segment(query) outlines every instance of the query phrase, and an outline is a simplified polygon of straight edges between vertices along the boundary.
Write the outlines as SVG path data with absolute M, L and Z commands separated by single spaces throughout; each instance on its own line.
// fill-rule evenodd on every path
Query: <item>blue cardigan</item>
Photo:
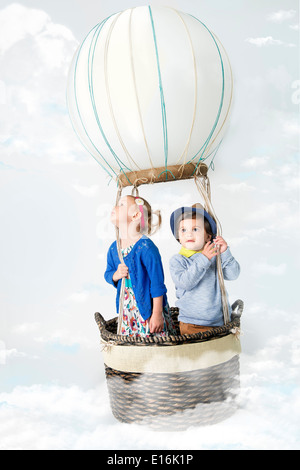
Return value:
M 160 254 L 158 249 L 154 243 L 147 236 L 143 235 L 135 244 L 130 252 L 124 259 L 125 264 L 127 265 L 138 308 L 144 320 L 148 319 L 152 313 L 152 298 L 163 296 L 163 306 L 167 306 L 167 299 L 166 294 L 167 290 L 164 281 L 164 273 Z M 117 288 L 116 307 L 117 313 L 119 309 L 119 300 L 121 285 L 121 278 L 116 284 L 112 278 L 120 263 L 116 240 L 110 247 L 107 254 L 107 267 L 104 276 L 105 280 Z

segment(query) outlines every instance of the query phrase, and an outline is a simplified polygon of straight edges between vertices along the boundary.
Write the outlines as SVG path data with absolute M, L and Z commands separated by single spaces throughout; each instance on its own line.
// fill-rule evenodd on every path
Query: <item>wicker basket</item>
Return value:
M 229 324 L 200 333 L 189 335 L 174 335 L 159 337 L 140 338 L 117 335 L 117 318 L 107 321 L 97 312 L 95 318 L 100 331 L 108 390 L 113 414 L 119 421 L 129 423 L 137 422 L 149 424 L 153 427 L 159 429 L 166 427 L 173 430 L 181 430 L 193 425 L 202 425 L 211 424 L 224 420 L 236 411 L 236 397 L 239 387 L 239 364 L 240 342 L 237 334 L 232 334 L 239 331 L 240 319 L 243 309 L 243 301 L 237 300 L 232 307 L 233 311 L 232 320 Z M 179 334 L 178 319 L 178 309 L 171 308 L 173 319 Z

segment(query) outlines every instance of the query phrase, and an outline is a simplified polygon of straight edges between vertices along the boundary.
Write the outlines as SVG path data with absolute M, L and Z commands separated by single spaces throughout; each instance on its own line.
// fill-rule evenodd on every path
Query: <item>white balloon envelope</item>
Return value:
M 231 68 L 226 52 L 217 37 L 197 18 L 168 7 L 145 6 L 129 9 L 106 18 L 91 30 L 76 52 L 70 69 L 67 91 L 68 109 L 75 132 L 88 152 L 96 159 L 110 176 L 117 179 L 121 175 L 152 169 L 162 169 L 166 180 L 173 179 L 172 166 L 183 167 L 193 162 L 195 170 L 200 162 L 211 163 L 224 135 L 232 100 L 233 86 Z

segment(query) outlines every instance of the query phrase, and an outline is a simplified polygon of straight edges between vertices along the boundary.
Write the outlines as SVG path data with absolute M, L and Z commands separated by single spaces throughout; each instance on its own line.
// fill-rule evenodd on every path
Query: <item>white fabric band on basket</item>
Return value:
M 226 362 L 242 352 L 240 342 L 233 333 L 226 336 L 203 342 L 182 344 L 170 347 L 148 346 L 144 347 L 129 345 L 110 345 L 102 350 L 104 362 L 107 366 L 118 371 L 142 373 L 176 373 L 203 369 Z

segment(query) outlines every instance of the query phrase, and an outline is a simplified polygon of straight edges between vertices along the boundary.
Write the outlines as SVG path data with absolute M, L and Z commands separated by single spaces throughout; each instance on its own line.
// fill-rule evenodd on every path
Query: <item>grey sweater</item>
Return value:
M 176 305 L 179 309 L 179 320 L 185 323 L 189 323 L 206 326 L 219 326 L 224 325 L 221 295 L 217 272 L 216 257 L 210 260 L 201 253 L 197 253 L 188 258 L 180 254 L 174 255 L 170 260 L 170 273 L 176 288 L 176 293 L 177 299 Z M 221 260 L 224 279 L 229 280 L 234 280 L 238 278 L 240 272 L 240 268 L 239 264 L 232 255 L 228 247 L 225 252 L 221 254 Z M 229 304 L 229 311 L 231 314 L 231 308 Z

